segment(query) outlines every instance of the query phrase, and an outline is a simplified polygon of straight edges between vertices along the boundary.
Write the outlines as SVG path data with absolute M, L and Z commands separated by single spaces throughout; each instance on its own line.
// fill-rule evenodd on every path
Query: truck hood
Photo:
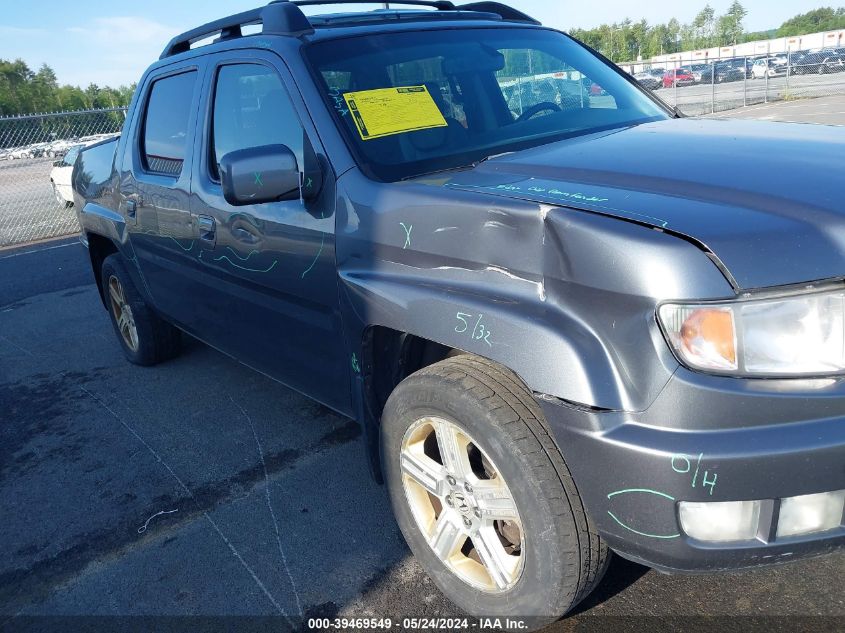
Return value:
M 678 119 L 657 122 L 571 139 L 488 160 L 472 170 L 457 175 L 448 186 L 587 211 L 645 224 L 692 240 L 717 258 L 736 289 L 750 289 L 845 277 L 845 127 L 711 119 Z

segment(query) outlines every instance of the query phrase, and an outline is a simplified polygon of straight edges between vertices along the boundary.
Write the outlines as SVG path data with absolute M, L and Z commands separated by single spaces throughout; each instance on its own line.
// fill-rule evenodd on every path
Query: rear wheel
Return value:
M 176 356 L 180 349 L 180 333 L 178 329 L 161 319 L 146 303 L 134 284 L 120 255 L 115 254 L 106 258 L 102 265 L 101 276 L 104 297 L 114 327 L 125 356 L 132 363 L 145 366 L 153 365 Z
M 466 612 L 480 616 L 538 618 L 530 623 L 537 626 L 561 616 L 590 592 L 604 574 L 609 551 L 593 529 L 567 467 L 550 436 L 534 397 L 515 375 L 490 361 L 462 354 L 423 369 L 402 382 L 390 396 L 382 418 L 382 456 L 387 486 L 397 520 L 410 548 L 444 594 Z

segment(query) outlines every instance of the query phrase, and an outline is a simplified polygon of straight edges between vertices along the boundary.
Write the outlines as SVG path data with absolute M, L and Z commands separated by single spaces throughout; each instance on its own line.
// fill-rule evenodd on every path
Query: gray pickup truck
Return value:
M 396 517 L 411 550 L 445 594 L 469 614 L 558 618 L 589 594 L 603 576 L 610 551 L 666 572 L 715 571 L 768 565 L 831 552 L 845 545 L 845 177 L 845 130 L 818 126 L 682 118 L 597 52 L 501 3 L 406 2 L 429 7 L 306 17 L 299 6 L 323 3 L 281 1 L 197 28 L 174 39 L 141 79 L 119 139 L 84 150 L 74 167 L 75 202 L 97 284 L 128 360 L 146 366 L 177 355 L 182 334 L 190 335 L 361 423 L 373 473 L 387 484 Z

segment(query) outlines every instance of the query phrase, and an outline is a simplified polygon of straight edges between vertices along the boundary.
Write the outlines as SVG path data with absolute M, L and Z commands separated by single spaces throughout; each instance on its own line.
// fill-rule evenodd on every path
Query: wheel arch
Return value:
M 393 390 L 406 378 L 418 371 L 451 357 L 465 355 L 483 359 L 512 373 L 527 390 L 532 391 L 531 386 L 519 372 L 501 359 L 470 351 L 436 340 L 428 336 L 382 325 L 370 325 L 363 330 L 361 344 L 361 355 L 359 369 L 360 386 L 363 404 L 361 413 L 371 470 L 377 481 L 383 482 L 379 438 L 379 428 L 384 407 Z
M 92 270 L 101 300 L 105 309 L 107 307 L 102 276 L 102 265 L 106 258 L 113 254 L 119 253 L 119 249 L 113 240 L 100 234 L 90 232 L 86 234 L 89 256 L 91 262 Z

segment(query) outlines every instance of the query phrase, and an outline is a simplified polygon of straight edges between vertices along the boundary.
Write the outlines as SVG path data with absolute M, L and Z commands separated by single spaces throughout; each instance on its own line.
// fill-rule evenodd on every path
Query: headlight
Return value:
M 785 298 L 739 301 L 695 305 L 665 304 L 660 307 L 658 316 L 666 337 L 681 362 L 692 368 L 709 372 L 749 376 L 817 376 L 845 372 L 845 291 L 840 291 L 798 295 Z

